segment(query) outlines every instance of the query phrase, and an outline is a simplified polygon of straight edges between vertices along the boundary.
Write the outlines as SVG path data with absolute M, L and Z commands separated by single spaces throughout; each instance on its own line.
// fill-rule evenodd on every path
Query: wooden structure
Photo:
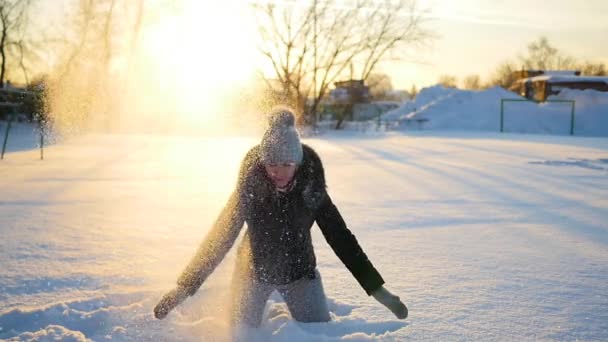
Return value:
M 370 93 L 369 91 L 369 87 L 365 85 L 364 80 L 350 80 L 334 82 L 335 89 L 331 90 L 329 96 L 330 94 L 331 101 L 335 103 L 346 104 L 365 103 L 369 102 Z
M 608 77 L 594 76 L 579 76 L 581 73 L 571 74 L 556 72 L 544 72 L 536 76 L 519 79 L 509 89 L 528 99 L 540 102 L 545 102 L 550 95 L 557 95 L 562 89 L 577 89 L 581 90 L 592 89 L 599 91 L 604 91 L 608 92 Z

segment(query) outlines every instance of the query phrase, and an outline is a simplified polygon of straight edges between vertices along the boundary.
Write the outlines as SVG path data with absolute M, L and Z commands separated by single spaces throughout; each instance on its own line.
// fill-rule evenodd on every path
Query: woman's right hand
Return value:
M 165 294 L 159 302 L 154 309 L 154 314 L 157 319 L 162 319 L 166 317 L 171 310 L 172 310 L 187 298 L 189 294 L 186 288 L 179 286 Z

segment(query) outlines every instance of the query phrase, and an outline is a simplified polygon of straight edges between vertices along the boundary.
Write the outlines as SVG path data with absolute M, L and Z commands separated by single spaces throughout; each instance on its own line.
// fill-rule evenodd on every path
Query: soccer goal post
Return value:
M 575 100 L 546 100 L 545 103 L 569 103 L 571 107 L 570 124 L 570 135 L 574 135 L 575 113 Z M 530 102 L 537 103 L 536 101 L 525 99 L 505 99 L 501 99 L 500 114 L 500 132 L 504 132 L 504 110 L 506 102 Z

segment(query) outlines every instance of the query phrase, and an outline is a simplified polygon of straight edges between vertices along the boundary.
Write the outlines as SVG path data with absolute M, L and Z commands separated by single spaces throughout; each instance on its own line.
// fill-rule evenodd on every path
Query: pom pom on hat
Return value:
M 268 124 L 269 128 L 276 127 L 295 127 L 295 118 L 293 112 L 289 108 L 285 107 L 279 107 L 272 110 L 268 115 Z

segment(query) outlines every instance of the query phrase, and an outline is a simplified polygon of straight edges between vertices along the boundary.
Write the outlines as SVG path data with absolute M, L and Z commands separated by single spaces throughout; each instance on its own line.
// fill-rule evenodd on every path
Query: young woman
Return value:
M 243 225 L 247 222 L 247 230 L 238 251 L 237 260 L 232 282 L 232 320 L 234 324 L 245 324 L 256 327 L 260 325 L 266 301 L 274 290 L 278 291 L 284 299 L 294 320 L 305 322 L 327 322 L 330 317 L 320 275 L 316 268 L 316 260 L 311 237 L 311 227 L 316 222 L 330 246 L 366 292 L 388 308 L 400 319 L 406 319 L 408 312 L 406 306 L 383 286 L 384 281 L 367 257 L 346 225 L 338 210 L 327 193 L 323 167 L 319 157 L 312 148 L 301 143 L 294 124 L 294 116 L 291 110 L 283 107 L 272 111 L 269 116 L 269 126 L 260 144 L 251 149 L 242 162 L 236 188 L 215 223 L 213 228 L 201 244 L 196 254 L 178 279 L 177 286 L 163 297 L 154 309 L 155 317 L 162 319 L 186 298 L 194 294 L 223 258 L 234 243 Z

